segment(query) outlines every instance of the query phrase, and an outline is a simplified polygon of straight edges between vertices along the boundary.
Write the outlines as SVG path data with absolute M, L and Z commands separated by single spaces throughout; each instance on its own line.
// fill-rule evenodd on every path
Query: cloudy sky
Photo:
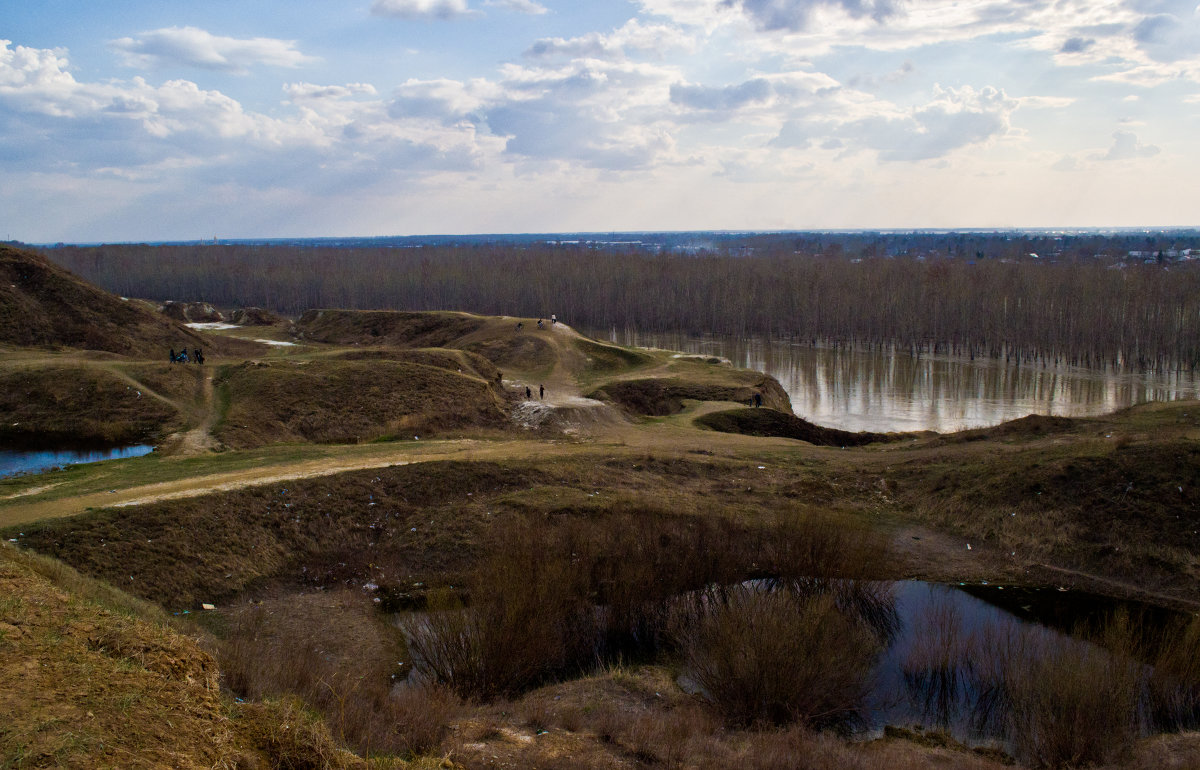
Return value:
M 1200 225 L 1200 9 L 1194 0 L 277 0 L 0 1 L 0 236 L 29 242 L 593 230 L 1150 226 Z

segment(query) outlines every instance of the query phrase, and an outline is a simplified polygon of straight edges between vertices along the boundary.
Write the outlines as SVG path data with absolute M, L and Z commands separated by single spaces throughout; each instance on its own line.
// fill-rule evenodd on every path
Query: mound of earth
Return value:
M 177 399 L 192 400 L 203 372 L 200 367 L 171 366 L 165 363 L 161 367 L 67 366 L 16 367 L 0 370 L 0 412 L 5 416 L 0 425 L 0 445 L 39 448 L 85 445 L 119 445 L 153 441 L 182 426 L 184 417 L 177 405 Z
M 483 319 L 462 313 L 442 312 L 366 311 L 335 310 L 307 310 L 296 324 L 297 335 L 303 339 L 324 343 L 347 345 L 354 344 L 377 345 L 389 345 L 401 347 L 451 347 L 453 342 L 477 330 L 485 323 Z
M 508 424 L 507 407 L 495 381 L 423 363 L 385 360 L 378 361 L 248 362 L 225 370 L 216 383 L 229 408 L 214 434 L 229 447 L 242 448 L 282 442 L 354 443 L 388 438 L 433 435 L 472 427 L 501 428 Z
M 520 333 L 512 336 L 504 336 L 465 343 L 464 348 L 483 357 L 500 367 L 525 370 L 547 369 L 556 363 L 558 355 L 554 347 L 544 339 L 534 334 Z
M 421 364 L 449 370 L 462 374 L 474 375 L 486 381 L 499 383 L 502 378 L 501 371 L 488 359 L 469 351 L 439 348 L 426 348 L 422 349 L 376 349 L 347 351 L 331 356 L 329 360 L 360 361 L 394 361 Z
M 780 437 L 805 441 L 815 445 L 828 446 L 858 446 L 897 439 L 897 434 L 883 434 L 864 432 L 856 433 L 818 426 L 794 415 L 768 408 L 746 408 L 709 413 L 696 418 L 694 423 L 722 432 L 768 437 Z
M 581 337 L 575 341 L 575 347 L 586 357 L 587 367 L 592 372 L 601 373 L 628 370 L 653 363 L 655 359 L 648 354 L 628 348 L 603 343 Z
M 203 302 L 177 302 L 169 301 L 164 303 L 162 311 L 168 318 L 184 323 L 210 323 L 223 322 L 225 318 L 222 313 L 210 304 Z
M 1033 438 L 1070 432 L 1078 426 L 1078 421 L 1063 417 L 1032 414 L 1025 417 L 1005 422 L 995 426 L 964 431 L 944 436 L 939 441 L 943 443 L 955 443 L 976 441 L 990 439 L 1010 439 Z
M 655 416 L 665 416 L 683 411 L 683 400 L 745 402 L 749 404 L 757 393 L 762 395 L 764 406 L 791 413 L 790 400 L 786 392 L 774 378 L 756 373 L 753 385 L 734 382 L 705 384 L 672 378 L 653 378 L 616 381 L 605 385 L 588 395 L 589 398 L 613 402 L 636 414 Z
M 23 348 L 74 348 L 108 352 L 131 357 L 167 358 L 167 350 L 200 345 L 211 354 L 259 351 L 260 347 L 254 343 L 223 338 L 210 338 L 150 310 L 141 303 L 118 298 L 82 280 L 38 254 L 0 244 L 0 343 Z
M 242 326 L 271 326 L 279 323 L 284 319 L 270 311 L 257 307 L 248 307 L 233 311 L 229 317 L 230 322 Z
M 287 767 L 364 768 L 367 763 L 337 747 L 326 725 L 286 703 L 245 703 L 235 707 L 222 697 L 216 660 L 192 639 L 172 629 L 159 609 L 81 575 L 61 563 L 0 543 L 0 686 L 0 712 L 7 716 L 0 734 L 0 756 L 16 767 L 167 767 L 184 769 Z

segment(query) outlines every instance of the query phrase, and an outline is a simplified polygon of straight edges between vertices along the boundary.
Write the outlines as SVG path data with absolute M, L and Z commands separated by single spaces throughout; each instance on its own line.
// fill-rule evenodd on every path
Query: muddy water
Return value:
M 136 445 L 124 447 L 101 449 L 81 449 L 18 451 L 0 451 L 0 479 L 20 473 L 39 473 L 51 468 L 68 465 L 98 462 L 106 460 L 143 456 L 153 451 L 154 447 L 149 445 Z
M 598 336 L 619 343 L 722 356 L 737 366 L 764 371 L 778 379 L 789 394 L 795 413 L 817 424 L 850 431 L 951 431 L 988 426 L 1029 415 L 1088 416 L 1102 414 L 1142 402 L 1200 398 L 1200 378 L 1193 374 L 1138 374 L 1049 365 L 1014 364 L 1003 361 L 932 356 L 915 358 L 906 353 L 814 346 L 781 341 L 613 331 Z

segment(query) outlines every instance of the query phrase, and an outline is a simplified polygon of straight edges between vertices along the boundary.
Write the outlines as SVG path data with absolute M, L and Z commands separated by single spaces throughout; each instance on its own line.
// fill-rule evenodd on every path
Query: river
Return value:
M 788 392 L 795 414 L 819 425 L 851 431 L 952 431 L 989 426 L 1032 414 L 1078 417 L 1102 414 L 1139 403 L 1200 398 L 1200 378 L 1193 373 L 1162 374 L 1103 371 L 1077 367 L 1007 363 L 999 360 L 913 355 L 860 348 L 817 346 L 786 341 L 613 331 L 599 336 L 616 343 L 719 356 L 729 359 L 735 366 L 763 371 L 775 377 Z

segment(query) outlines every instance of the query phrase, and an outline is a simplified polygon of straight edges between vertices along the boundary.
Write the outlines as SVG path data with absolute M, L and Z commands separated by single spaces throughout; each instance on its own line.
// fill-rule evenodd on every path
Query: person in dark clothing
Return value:
M 188 353 L 186 347 L 180 352 L 177 360 L 182 363 L 188 363 L 189 359 Z
M 177 361 L 177 357 L 176 353 L 172 347 L 170 350 L 170 361 L 171 363 L 175 363 Z
M 194 358 L 197 364 L 202 365 L 204 362 L 204 358 L 202 352 L 200 348 L 196 348 L 194 351 Z
M 532 394 L 530 386 L 526 386 L 526 396 L 527 400 L 532 398 Z
M 756 392 L 754 395 L 754 405 L 756 409 L 762 406 L 762 396 L 760 392 Z
M 539 399 L 544 399 L 544 391 L 545 393 L 544 385 L 539 385 Z

